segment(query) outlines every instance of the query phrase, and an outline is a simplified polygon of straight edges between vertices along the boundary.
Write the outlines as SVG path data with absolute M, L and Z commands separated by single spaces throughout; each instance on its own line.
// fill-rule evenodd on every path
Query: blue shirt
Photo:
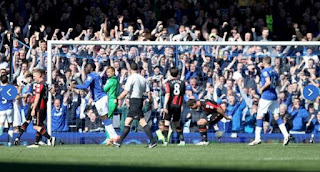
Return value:
M 261 87 L 263 87 L 264 86 L 266 82 L 266 78 L 270 78 L 270 83 L 269 87 L 268 87 L 261 93 L 259 94 L 262 94 L 261 98 L 265 100 L 277 100 L 277 94 L 276 92 L 277 82 L 279 79 L 279 77 L 276 71 L 271 67 L 266 67 L 268 68 L 263 69 L 261 75 Z
M 1 93 L 0 96 L 0 111 L 4 111 L 9 109 L 13 109 L 13 100 L 8 100 L 1 96 Z M 2 90 L 4 86 L 0 86 L 0 94 Z
M 103 90 L 102 80 L 100 76 L 95 72 L 91 72 L 87 77 L 84 83 L 85 84 L 80 85 L 76 85 L 76 88 L 79 89 L 87 89 L 90 85 L 90 90 L 92 97 L 96 103 L 99 99 L 107 95 Z
M 313 119 L 312 122 L 314 125 L 314 129 L 312 133 L 315 134 L 320 133 L 320 121 L 316 120 L 318 119 Z
M 301 107 L 299 109 L 295 109 L 292 111 L 290 110 L 288 111 L 291 116 L 293 125 L 292 131 L 305 131 L 306 129 L 306 124 L 308 121 L 309 113 L 305 108 Z M 290 108 L 291 110 L 291 107 Z
M 55 109 L 55 107 L 52 108 L 52 131 L 56 131 L 60 132 L 63 131 L 67 131 L 69 130 L 67 118 L 67 107 L 64 105 L 62 105 L 60 109 L 60 110 Z

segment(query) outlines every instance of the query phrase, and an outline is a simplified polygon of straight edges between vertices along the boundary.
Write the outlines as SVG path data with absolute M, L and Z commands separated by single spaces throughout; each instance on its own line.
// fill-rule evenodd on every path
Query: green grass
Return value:
M 250 147 L 245 144 L 211 144 L 207 146 L 200 146 L 188 145 L 184 147 L 178 147 L 172 144 L 165 148 L 161 145 L 154 149 L 148 149 L 144 147 L 146 145 L 125 145 L 120 148 L 121 149 L 96 145 L 66 145 L 53 147 L 41 147 L 37 149 L 28 149 L 24 146 L 14 147 L 0 147 L 0 171 L 28 169 L 27 171 L 35 170 L 48 171 L 87 171 L 91 170 L 116 171 L 122 171 L 128 168 L 132 171 L 147 171 L 151 172 L 156 171 L 209 171 L 216 170 L 232 171 L 236 170 L 241 171 L 267 171 L 271 170 L 278 171 L 319 171 L 320 155 L 320 144 L 294 144 L 284 147 L 280 144 L 262 144 L 254 147 Z

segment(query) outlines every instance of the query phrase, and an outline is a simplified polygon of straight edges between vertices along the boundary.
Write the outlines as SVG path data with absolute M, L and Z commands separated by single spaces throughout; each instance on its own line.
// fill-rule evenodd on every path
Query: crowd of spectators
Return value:
M 101 121 L 91 109 L 93 103 L 88 90 L 67 90 L 68 85 L 74 81 L 80 84 L 85 80 L 84 65 L 88 63 L 94 63 L 105 84 L 107 79 L 105 71 L 107 65 L 114 66 L 121 85 L 122 90 L 128 76 L 128 64 L 134 61 L 140 65 L 140 73 L 148 79 L 154 100 L 145 100 L 144 105 L 145 116 L 155 132 L 158 128 L 164 99 L 164 83 L 170 78 L 166 72 L 172 66 L 177 66 L 181 73 L 181 77 L 187 84 L 184 100 L 186 101 L 192 96 L 197 98 L 214 100 L 221 104 L 228 116 L 233 116 L 231 121 L 223 120 L 213 127 L 214 130 L 236 133 L 254 133 L 255 120 L 260 96 L 258 89 L 260 82 L 260 72 L 262 68 L 262 56 L 272 56 L 272 65 L 280 75 L 281 83 L 278 89 L 278 98 L 280 105 L 280 115 L 284 120 L 289 131 L 293 133 L 319 132 L 320 112 L 320 97 L 313 101 L 304 100 L 302 89 L 310 83 L 320 88 L 319 46 L 197 46 L 193 46 L 127 46 L 59 45 L 53 47 L 52 85 L 55 90 L 53 97 L 53 129 L 58 132 L 69 131 L 91 132 L 102 131 Z M 15 101 L 15 127 L 20 126 L 28 107 L 27 101 L 32 89 L 32 68 L 47 68 L 47 40 L 147 41 L 315 41 L 320 40 L 320 2 L 312 0 L 272 1 L 220 0 L 216 1 L 202 0 L 174 0 L 170 1 L 158 0 L 77 0 L 70 1 L 56 0 L 35 1 L 26 0 L 2 0 L 0 4 L 0 40 L 0 65 L 1 73 L 9 72 L 10 48 L 10 37 L 13 37 L 13 83 L 17 86 L 20 98 Z M 196 122 L 202 112 L 183 108 L 182 121 L 185 125 L 184 132 L 197 132 Z M 122 129 L 125 117 L 131 104 L 126 99 L 119 107 L 112 124 Z M 271 114 L 266 116 L 264 133 L 278 133 L 279 129 Z M 131 129 L 139 132 L 139 127 L 136 122 Z

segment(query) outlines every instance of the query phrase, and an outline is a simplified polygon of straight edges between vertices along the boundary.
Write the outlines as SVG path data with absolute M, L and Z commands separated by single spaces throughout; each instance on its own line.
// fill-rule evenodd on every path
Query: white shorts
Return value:
M 260 99 L 259 101 L 257 115 L 258 116 L 264 117 L 264 116 L 268 111 L 272 113 L 273 115 L 278 114 L 279 114 L 280 110 L 279 112 L 279 104 L 277 100 L 272 101 L 270 100 Z
M 7 109 L 9 110 L 1 111 L 0 112 L 0 123 L 4 123 L 6 119 L 8 122 L 8 123 L 12 123 L 13 121 L 13 114 L 14 116 L 13 111 L 12 109 Z
M 97 111 L 100 116 L 102 116 L 107 115 L 109 111 L 108 106 L 108 96 L 105 96 L 99 99 L 99 100 L 95 102 L 95 106 Z

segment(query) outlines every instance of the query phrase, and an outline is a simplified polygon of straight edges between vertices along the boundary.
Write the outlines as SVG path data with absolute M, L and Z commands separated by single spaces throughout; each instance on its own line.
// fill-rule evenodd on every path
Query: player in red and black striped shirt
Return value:
M 172 79 L 165 84 L 166 92 L 164 104 L 164 117 L 163 117 L 165 121 L 164 125 L 164 129 L 162 132 L 165 138 L 165 142 L 164 145 L 167 145 L 168 137 L 168 133 L 171 119 L 176 128 L 177 134 L 177 135 L 180 141 L 180 145 L 185 145 L 183 134 L 183 128 L 180 123 L 180 122 L 182 107 L 183 98 L 185 93 L 185 85 L 184 81 L 183 81 L 178 78 L 179 70 L 175 67 L 170 68 L 170 73 L 172 77 Z
M 219 104 L 213 101 L 209 100 L 200 100 L 196 101 L 195 99 L 189 99 L 186 104 L 186 106 L 191 108 L 192 109 L 196 109 L 200 108 L 203 109 L 204 112 L 206 117 L 205 119 L 203 118 L 196 122 L 199 127 L 199 131 L 202 137 L 202 143 L 201 141 L 199 145 L 206 145 L 208 144 L 207 137 L 207 129 L 206 125 L 209 124 L 215 124 L 220 121 L 223 117 L 228 120 L 232 120 L 230 118 L 226 116 L 224 111 Z
M 33 105 L 32 103 L 32 108 L 31 113 L 34 129 L 37 131 L 36 136 L 36 140 L 33 146 L 33 147 L 37 147 L 41 137 L 41 135 L 46 137 L 50 142 L 52 146 L 55 146 L 55 138 L 50 136 L 45 129 L 43 123 L 46 118 L 47 114 L 46 112 L 47 108 L 48 92 L 49 90 L 47 84 L 46 84 L 44 79 L 45 75 L 45 71 L 41 69 L 35 69 L 33 72 L 33 79 L 34 79 L 36 83 L 33 90 L 34 96 L 32 99 Z

